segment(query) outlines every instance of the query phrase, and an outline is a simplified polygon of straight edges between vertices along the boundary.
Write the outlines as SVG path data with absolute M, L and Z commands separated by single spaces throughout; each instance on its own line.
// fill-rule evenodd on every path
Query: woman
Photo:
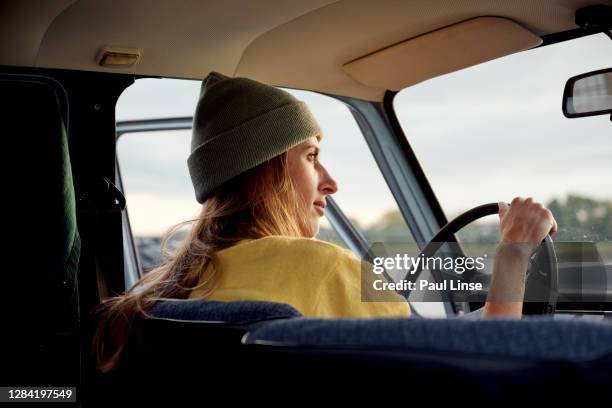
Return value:
M 204 81 L 194 120 L 192 144 L 188 165 L 197 200 L 202 204 L 202 210 L 181 247 L 168 257 L 165 263 L 150 272 L 124 295 L 106 300 L 99 308 L 100 321 L 94 346 L 100 369 L 110 371 L 117 363 L 135 318 L 148 310 L 160 298 L 230 300 L 265 300 L 291 304 L 306 316 L 337 317 L 410 316 L 408 304 L 398 295 L 383 302 L 361 302 L 361 262 L 349 251 L 335 245 L 315 239 L 326 204 L 326 197 L 335 193 L 339 187 L 319 160 L 319 144 L 322 132 L 306 105 L 282 90 L 244 78 L 229 78 L 213 71 Z M 557 228 L 550 212 L 532 200 L 516 198 L 510 210 L 506 204 L 500 204 L 502 243 L 529 242 L 534 246 Z M 519 294 L 522 300 L 523 280 L 529 251 L 517 258 L 515 252 L 502 267 L 497 265 L 492 291 L 498 286 Z M 483 315 L 520 316 L 521 302 L 487 302 Z

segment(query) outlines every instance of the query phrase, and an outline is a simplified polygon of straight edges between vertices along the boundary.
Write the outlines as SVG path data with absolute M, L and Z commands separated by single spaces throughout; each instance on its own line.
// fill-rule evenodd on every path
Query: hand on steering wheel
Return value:
M 517 197 L 512 200 L 511 206 L 504 202 L 499 202 L 500 232 L 501 244 L 515 243 L 528 244 L 525 248 L 534 251 L 546 236 L 556 233 L 557 229 L 557 224 L 551 212 L 540 203 L 534 201 L 531 197 L 524 199 L 521 197 Z
M 431 257 L 445 244 L 449 242 L 456 242 L 454 234 L 467 225 L 483 217 L 500 213 L 500 227 L 501 243 L 506 244 L 516 243 L 520 247 L 528 250 L 530 255 L 535 252 L 529 259 L 522 310 L 523 314 L 539 314 L 552 313 L 555 308 L 557 294 L 558 268 L 556 256 L 550 235 L 555 233 L 557 229 L 556 222 L 548 210 L 531 198 L 525 199 L 518 197 L 512 201 L 511 205 L 494 203 L 487 204 L 476 207 L 458 216 L 443 227 L 439 231 L 422 250 L 419 257 Z M 415 283 L 423 269 L 419 268 L 404 278 Z M 406 290 L 399 293 L 407 299 L 410 291 Z M 445 301 L 453 301 L 448 297 Z

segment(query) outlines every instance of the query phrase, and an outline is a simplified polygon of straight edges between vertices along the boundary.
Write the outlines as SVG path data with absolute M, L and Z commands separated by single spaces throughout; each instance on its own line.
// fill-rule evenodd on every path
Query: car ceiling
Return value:
M 202 79 L 213 69 L 230 76 L 245 76 L 274 85 L 311 90 L 375 101 L 382 100 L 385 89 L 366 85 L 349 76 L 341 67 L 346 63 L 398 43 L 450 25 L 480 16 L 496 16 L 510 19 L 538 36 L 576 28 L 574 21 L 575 9 L 594 4 L 612 4 L 612 1 L 558 0 L 342 0 L 223 0 L 219 1 L 181 0 L 170 1 L 150 0 L 113 1 L 103 0 L 4 0 L 0 6 L 0 65 L 70 69 L 181 78 Z M 103 46 L 138 48 L 142 57 L 134 67 L 116 69 L 99 66 L 96 58 Z

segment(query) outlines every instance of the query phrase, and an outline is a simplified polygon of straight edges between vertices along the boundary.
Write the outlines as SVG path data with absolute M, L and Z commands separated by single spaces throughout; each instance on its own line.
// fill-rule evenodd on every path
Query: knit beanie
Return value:
M 234 177 L 286 151 L 313 136 L 321 138 L 322 132 L 306 104 L 285 91 L 247 78 L 231 78 L 216 72 L 211 72 L 203 81 L 200 95 L 193 121 L 193 129 L 190 155 L 187 162 L 197 201 L 202 204 L 212 190 Z

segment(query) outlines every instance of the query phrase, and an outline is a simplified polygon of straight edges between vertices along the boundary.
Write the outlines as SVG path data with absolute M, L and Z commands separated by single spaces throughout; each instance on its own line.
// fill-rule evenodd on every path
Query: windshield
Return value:
M 612 263 L 612 130 L 609 115 L 571 119 L 564 118 L 561 108 L 563 89 L 568 78 L 579 74 L 612 66 L 612 42 L 603 33 L 523 52 L 430 80 L 401 91 L 394 100 L 395 109 L 402 127 L 422 166 L 443 209 L 449 219 L 477 205 L 505 200 L 509 202 L 515 196 L 531 196 L 551 209 L 560 226 L 556 241 L 594 241 L 608 266 Z M 493 242 L 498 239 L 498 216 L 490 216 L 462 230 L 458 236 L 464 241 Z

